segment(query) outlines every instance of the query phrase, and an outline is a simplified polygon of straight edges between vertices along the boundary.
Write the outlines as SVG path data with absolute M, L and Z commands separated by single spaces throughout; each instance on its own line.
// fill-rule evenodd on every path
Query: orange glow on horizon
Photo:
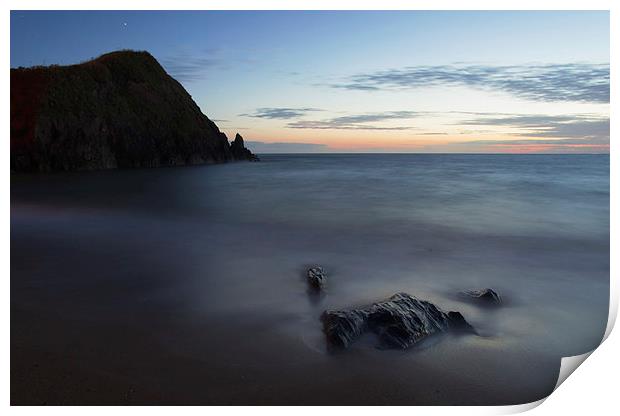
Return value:
M 561 139 L 551 139 L 543 137 L 528 137 L 505 134 L 411 134 L 411 131 L 371 131 L 355 130 L 347 131 L 339 130 L 289 129 L 285 130 L 286 135 L 284 139 L 281 129 L 260 130 L 248 129 L 248 132 L 240 131 L 247 141 L 257 141 L 265 143 L 292 143 L 324 145 L 324 152 L 391 152 L 472 153 L 534 153 L 557 152 L 575 153 L 577 152 L 606 153 L 610 151 L 610 144 L 566 143 Z M 227 130 L 229 138 L 234 136 L 234 129 Z M 531 143 L 514 143 L 515 141 L 529 142 Z M 542 140 L 546 143 L 536 143 Z M 503 141 L 507 143 L 497 143 Z

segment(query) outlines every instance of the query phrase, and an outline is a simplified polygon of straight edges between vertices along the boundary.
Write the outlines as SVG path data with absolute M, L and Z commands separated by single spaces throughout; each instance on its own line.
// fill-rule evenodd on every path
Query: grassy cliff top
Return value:
M 120 61 L 140 61 L 144 62 L 149 61 L 157 63 L 157 60 L 147 51 L 138 51 L 126 49 L 111 52 L 103 54 L 97 57 L 74 64 L 62 65 L 55 64 L 47 65 L 37 65 L 29 67 L 21 67 L 11 68 L 11 71 L 50 71 L 62 69 L 101 64 L 105 64 L 116 63 Z

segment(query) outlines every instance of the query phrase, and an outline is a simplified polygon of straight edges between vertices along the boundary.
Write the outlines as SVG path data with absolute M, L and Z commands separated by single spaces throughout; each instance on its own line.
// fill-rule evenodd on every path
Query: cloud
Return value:
M 487 126 L 503 126 L 519 130 L 517 135 L 522 136 L 544 138 L 561 138 L 568 139 L 572 138 L 601 140 L 609 142 L 610 132 L 610 121 L 608 117 L 598 115 L 584 114 L 560 115 L 539 115 L 535 114 L 531 115 L 507 115 L 486 117 L 482 116 L 458 122 L 459 125 Z
M 322 110 L 315 108 L 257 108 L 254 113 L 248 114 L 240 114 L 240 116 L 253 117 L 257 118 L 272 119 L 281 119 L 285 120 L 302 117 L 308 113 Z
M 288 123 L 286 127 L 297 129 L 330 129 L 353 130 L 409 130 L 415 128 L 408 126 L 379 126 L 367 123 L 373 123 L 390 120 L 399 119 L 412 119 L 424 113 L 419 112 L 408 111 L 392 111 L 388 112 L 374 113 L 343 116 L 329 119 L 319 120 L 301 120 Z
M 204 79 L 208 76 L 209 72 L 215 69 L 220 70 L 228 70 L 232 67 L 242 65 L 249 70 L 256 64 L 256 58 L 252 57 L 252 51 L 248 50 L 237 50 L 231 55 L 229 50 L 222 48 L 207 48 L 189 51 L 183 48 L 181 48 L 174 53 L 159 60 L 168 73 L 174 78 L 181 82 L 192 82 Z
M 333 87 L 351 90 L 371 91 L 380 90 L 399 90 L 435 86 L 467 86 L 480 89 L 502 91 L 524 99 L 539 101 L 588 102 L 597 103 L 609 103 L 610 93 L 610 85 L 609 64 L 570 63 L 565 64 L 495 66 L 457 64 L 433 66 L 413 66 L 400 69 L 393 69 L 351 76 L 343 83 L 332 85 Z
M 460 126 L 498 126 L 507 128 L 506 134 L 516 138 L 511 140 L 475 140 L 436 146 L 429 146 L 427 150 L 439 151 L 443 148 L 450 151 L 504 153 L 609 153 L 610 145 L 610 125 L 608 116 L 597 114 L 566 114 L 562 115 L 479 113 L 463 113 L 475 117 L 454 123 Z M 490 129 L 485 133 L 493 133 Z
M 329 150 L 328 146 L 324 144 L 308 143 L 284 142 L 275 142 L 271 143 L 258 141 L 245 141 L 246 145 L 255 153 L 261 154 L 262 153 L 306 153 L 325 152 Z
M 180 82 L 191 82 L 204 79 L 208 69 L 224 66 L 222 60 L 214 56 L 210 57 L 206 57 L 197 55 L 193 55 L 185 53 L 178 53 L 176 55 L 161 59 L 162 65 L 171 76 Z

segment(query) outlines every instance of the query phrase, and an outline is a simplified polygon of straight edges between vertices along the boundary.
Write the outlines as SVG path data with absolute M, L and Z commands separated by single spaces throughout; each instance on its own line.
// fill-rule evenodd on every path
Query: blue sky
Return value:
M 132 11 L 36 12 L 12 11 L 11 16 L 11 66 L 76 63 L 119 48 L 151 51 L 173 77 L 181 82 L 201 108 L 229 137 L 238 131 L 259 151 L 518 152 L 609 152 L 609 12 L 431 12 L 403 12 L 195 11 Z

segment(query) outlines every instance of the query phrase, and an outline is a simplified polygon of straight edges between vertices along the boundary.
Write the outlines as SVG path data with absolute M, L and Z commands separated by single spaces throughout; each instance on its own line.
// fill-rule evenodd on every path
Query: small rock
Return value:
M 492 304 L 498 304 L 502 303 L 501 298 L 497 292 L 490 288 L 485 288 L 478 290 L 469 290 L 462 292 L 462 294 L 471 298 Z
M 308 269 L 307 274 L 308 280 L 311 286 L 317 289 L 321 289 L 324 285 L 327 277 L 322 267 L 316 266 Z

